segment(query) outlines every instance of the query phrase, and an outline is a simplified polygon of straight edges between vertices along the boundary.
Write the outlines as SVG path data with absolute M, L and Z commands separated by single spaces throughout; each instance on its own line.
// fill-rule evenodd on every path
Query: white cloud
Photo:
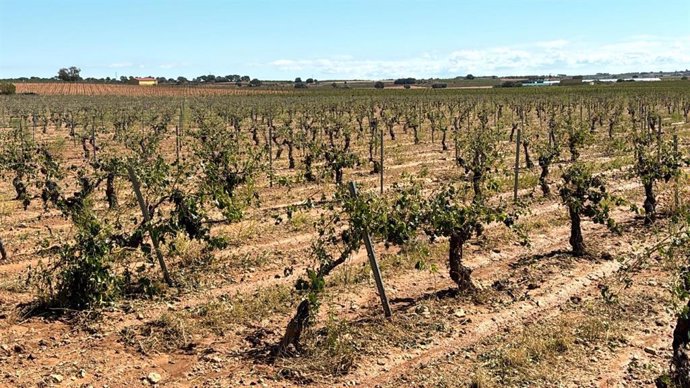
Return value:
M 408 76 L 423 77 L 437 77 L 463 75 L 468 73 L 486 75 L 507 75 L 561 73 L 578 74 L 598 72 L 616 72 L 654 70 L 678 70 L 690 67 L 690 36 L 675 38 L 665 38 L 650 36 L 636 36 L 616 43 L 596 44 L 589 42 L 560 39 L 510 46 L 489 47 L 478 49 L 461 49 L 442 55 L 434 55 L 423 53 L 416 57 L 389 60 L 383 59 L 359 59 L 346 55 L 328 58 L 304 59 L 280 59 L 270 62 L 269 66 L 283 71 L 302 72 L 336 78 L 350 78 L 373 79 Z
M 133 63 L 129 62 L 123 62 L 119 63 L 113 63 L 108 65 L 107 67 L 110 68 L 126 68 L 133 67 L 134 65 Z
M 560 39 L 555 40 L 537 42 L 536 41 L 535 46 L 540 47 L 546 49 L 560 49 L 566 46 L 570 43 L 568 40 Z

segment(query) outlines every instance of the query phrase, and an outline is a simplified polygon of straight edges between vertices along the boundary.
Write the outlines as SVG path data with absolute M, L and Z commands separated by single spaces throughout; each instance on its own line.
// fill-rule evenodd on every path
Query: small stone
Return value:
M 465 313 L 464 309 L 459 309 L 454 311 L 454 315 L 459 318 L 465 317 L 466 313 Z
M 151 384 L 156 384 L 161 381 L 161 375 L 155 372 L 152 372 L 148 374 L 147 379 Z
M 58 383 L 62 382 L 64 379 L 64 377 L 62 375 L 58 374 L 51 374 L 50 376 L 53 381 L 53 382 Z
M 205 355 L 203 358 L 203 360 L 208 362 L 215 363 L 220 363 L 223 361 L 220 357 L 212 355 Z
M 86 371 L 84 369 L 80 369 L 79 373 L 78 371 L 78 375 L 80 378 L 84 378 L 86 375 Z
M 655 356 L 659 353 L 656 350 L 650 347 L 646 347 L 642 350 L 644 350 L 644 352 L 654 356 Z

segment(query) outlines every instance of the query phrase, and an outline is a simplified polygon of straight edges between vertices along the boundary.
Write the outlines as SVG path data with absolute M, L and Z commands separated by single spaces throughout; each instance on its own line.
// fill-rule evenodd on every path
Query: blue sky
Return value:
M 420 78 L 465 75 L 504 75 L 676 70 L 690 68 L 690 0 L 649 1 L 559 0 L 487 0 L 483 1 L 439 0 L 166 0 L 61 0 L 0 0 L 0 78 L 27 76 L 54 76 L 60 67 L 79 66 L 84 77 L 144 76 L 191 77 L 209 73 L 217 75 L 240 74 L 265 79 L 288 79 L 312 77 L 325 80 L 357 78 L 376 79 L 409 76 Z

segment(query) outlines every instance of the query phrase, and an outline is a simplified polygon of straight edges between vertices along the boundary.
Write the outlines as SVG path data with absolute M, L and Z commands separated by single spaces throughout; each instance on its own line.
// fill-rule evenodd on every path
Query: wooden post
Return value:
M 36 113 L 33 113 L 32 116 L 33 129 L 32 130 L 32 141 L 36 142 L 35 141 L 35 136 L 37 120 Z
M 679 173 L 674 178 L 674 209 L 676 212 L 680 209 L 679 186 Z M 673 141 L 674 157 L 678 155 L 678 134 L 674 133 L 673 137 Z
M 0 258 L 4 261 L 8 259 L 7 253 L 4 246 L 2 239 L 0 237 Z
M 176 151 L 176 162 L 179 166 L 180 154 L 180 130 L 179 125 L 176 125 L 175 127 L 176 145 L 175 143 Z
M 390 318 L 392 314 L 386 294 L 383 282 L 378 264 L 376 260 L 374 251 L 368 231 L 364 225 L 363 235 L 364 241 L 366 247 L 370 265 L 372 269 L 383 308 L 385 317 Z M 356 186 L 354 182 L 349 182 L 349 190 L 352 197 L 357 198 L 358 194 Z
M 272 144 L 273 140 L 272 137 L 272 131 L 273 127 L 272 122 L 272 118 L 270 121 L 269 119 L 268 132 L 268 142 L 269 164 L 269 187 L 273 187 L 273 165 Z
M 458 117 L 455 123 L 454 128 L 454 164 L 458 166 L 458 160 L 459 152 L 458 147 L 459 149 L 458 141 L 459 133 L 459 129 L 461 118 L 462 117 Z
M 94 163 L 98 162 L 97 156 L 96 137 L 95 133 L 96 129 L 95 122 L 95 118 L 93 118 L 92 126 L 91 131 L 91 143 L 93 150 L 93 157 Z
M 516 139 L 516 154 L 514 172 L 514 193 L 513 198 L 514 202 L 517 202 L 518 196 L 519 171 L 520 150 L 521 136 L 521 132 L 522 126 L 518 126 L 517 130 Z
M 169 273 L 160 248 L 157 236 L 153 232 L 150 223 L 150 218 L 148 206 L 145 201 L 142 195 L 139 180 L 133 168 L 129 163 L 126 167 L 130 179 L 145 222 L 146 228 L 151 238 L 158 261 L 162 271 L 164 279 L 171 288 L 174 284 L 174 283 Z
M 184 120 L 184 115 L 185 101 L 184 98 L 180 107 L 180 112 L 178 126 L 176 126 L 176 159 L 179 164 L 181 146 L 181 141 L 180 137 L 183 130 Z
M 380 134 L 380 194 L 383 194 L 384 190 L 384 136 L 383 127 L 381 127 Z

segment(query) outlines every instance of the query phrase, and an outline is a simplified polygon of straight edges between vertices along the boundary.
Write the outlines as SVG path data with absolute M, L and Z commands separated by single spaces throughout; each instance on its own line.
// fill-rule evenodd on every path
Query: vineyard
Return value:
M 118 84 L 76 83 L 49 83 L 16 83 L 16 92 L 22 94 L 36 94 L 44 96 L 59 95 L 70 96 L 74 95 L 89 96 L 124 96 L 183 97 L 206 96 L 235 95 L 274 94 L 280 94 L 280 91 L 251 89 L 247 87 L 243 88 L 206 86 L 177 86 L 169 85 L 145 86 Z
M 490 387 L 559 386 L 597 387 L 690 386 L 690 302 L 690 90 L 686 81 L 666 82 L 601 86 L 464 90 L 331 90 L 280 92 L 211 88 L 143 87 L 127 85 L 39 84 L 40 91 L 18 83 L 17 92 L 38 94 L 0 97 L 0 386 L 123 386 L 217 387 L 236 386 Z

